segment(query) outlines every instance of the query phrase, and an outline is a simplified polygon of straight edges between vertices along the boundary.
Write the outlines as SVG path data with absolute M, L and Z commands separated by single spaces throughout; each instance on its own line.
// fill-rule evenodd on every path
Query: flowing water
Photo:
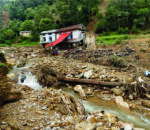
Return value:
M 94 112 L 102 110 L 106 112 L 111 113 L 117 115 L 120 120 L 127 122 L 132 123 L 136 126 L 142 128 L 144 128 L 148 130 L 150 129 L 150 118 L 144 117 L 143 114 L 136 112 L 132 112 L 129 110 L 122 108 L 118 106 L 117 105 L 114 101 L 103 100 L 95 97 L 91 97 L 86 100 L 82 100 L 82 102 L 87 112 Z M 42 86 L 39 85 L 35 76 L 31 74 L 30 70 L 28 68 L 33 64 L 31 64 L 21 68 L 14 68 L 14 70 L 10 73 L 19 73 L 18 79 L 18 83 L 24 85 L 26 85 L 34 89 L 42 89 Z M 61 87 L 62 90 L 66 92 L 71 94 L 77 98 L 78 98 L 78 96 L 73 90 L 66 87 Z M 20 80 L 22 70 L 26 76 L 26 78 L 22 84 Z M 149 111 L 150 113 L 150 110 Z

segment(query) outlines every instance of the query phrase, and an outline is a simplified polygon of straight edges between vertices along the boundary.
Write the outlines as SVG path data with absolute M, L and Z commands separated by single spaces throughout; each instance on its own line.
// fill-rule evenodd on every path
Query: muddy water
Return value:
M 134 113 L 129 110 L 122 108 L 118 106 L 117 105 L 114 101 L 103 100 L 95 97 L 91 97 L 86 100 L 82 100 L 82 102 L 87 112 L 95 112 L 101 110 L 105 111 L 106 112 L 114 114 L 118 116 L 120 120 L 127 122 L 132 123 L 136 126 L 141 128 L 145 128 L 145 129 L 149 130 L 150 126 L 150 118 L 144 117 L 143 114 L 136 112 L 134 112 Z M 39 85 L 35 76 L 31 74 L 30 70 L 28 68 L 33 64 L 31 64 L 21 68 L 14 68 L 14 70 L 10 73 L 15 73 L 15 72 L 19 73 L 18 79 L 18 83 L 21 84 L 29 86 L 34 89 L 42 89 L 42 86 Z M 71 94 L 77 98 L 78 98 L 78 96 L 73 90 L 66 87 L 61 87 L 62 90 L 66 92 Z M 24 71 L 26 76 L 26 80 L 25 78 L 24 83 L 21 83 L 20 80 L 21 72 Z

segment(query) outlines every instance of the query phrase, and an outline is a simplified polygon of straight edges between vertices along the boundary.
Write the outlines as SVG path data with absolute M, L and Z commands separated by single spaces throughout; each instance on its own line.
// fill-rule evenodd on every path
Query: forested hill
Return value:
M 0 0 L 0 43 L 5 44 L 11 44 L 17 42 L 21 42 L 22 38 L 18 36 L 20 31 L 24 31 L 31 30 L 32 34 L 29 41 L 39 41 L 39 32 L 44 30 L 48 30 L 65 27 L 82 23 L 86 25 L 91 21 L 96 18 L 95 29 L 95 33 L 100 33 L 113 31 L 117 31 L 120 33 L 139 32 L 137 31 L 149 28 L 150 22 L 150 0 L 107 0 L 108 4 L 107 8 L 105 8 L 105 14 L 103 13 L 103 9 L 99 8 L 101 4 L 104 0 Z M 3 16 L 6 14 L 9 14 L 8 18 Z M 6 19 L 10 21 L 7 23 Z

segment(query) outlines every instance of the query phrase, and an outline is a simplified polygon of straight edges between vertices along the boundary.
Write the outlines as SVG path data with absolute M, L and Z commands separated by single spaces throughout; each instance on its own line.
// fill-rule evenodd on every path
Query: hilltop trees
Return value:
M 42 19 L 41 20 L 39 26 L 40 31 L 49 30 L 55 29 L 55 25 L 53 20 L 48 18 L 44 18 Z
M 131 30 L 134 28 L 134 30 L 138 28 L 140 29 L 144 29 L 148 27 L 150 23 L 150 0 L 116 0 L 112 0 L 109 4 L 106 10 L 106 12 L 104 18 L 105 19 L 107 24 L 107 28 L 111 30 L 112 31 L 116 31 L 121 28 L 123 29 L 127 28 Z M 103 28 L 98 28 L 96 27 L 95 31 L 100 30 Z M 99 19 L 99 22 L 97 24 L 103 20 Z

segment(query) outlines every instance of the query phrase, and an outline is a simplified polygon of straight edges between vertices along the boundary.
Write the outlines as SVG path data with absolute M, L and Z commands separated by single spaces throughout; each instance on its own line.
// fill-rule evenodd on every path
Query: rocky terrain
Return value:
M 89 100 L 93 97 L 98 99 L 114 101 L 116 105 L 117 105 L 124 109 L 142 114 L 149 119 L 150 115 L 149 113 L 150 103 L 150 81 L 149 77 L 144 76 L 145 69 L 134 64 L 124 63 L 121 58 L 124 56 L 132 55 L 134 51 L 133 49 L 126 48 L 125 51 L 115 51 L 111 49 L 104 49 L 75 52 L 74 54 L 70 54 L 66 57 L 61 57 L 64 52 L 60 52 L 61 55 L 57 57 L 51 56 L 41 47 L 32 47 L 10 48 L 0 48 L 0 49 L 5 55 L 7 60 L 7 64 L 9 68 L 18 68 L 18 71 L 12 72 L 8 74 L 8 68 L 4 67 L 2 70 L 0 67 L 1 75 L 0 81 L 1 83 L 0 90 L 1 102 L 7 102 L 0 109 L 0 129 L 28 129 L 26 130 L 34 129 L 51 130 L 61 129 L 94 130 L 109 129 L 114 130 L 123 129 L 127 130 L 134 129 L 136 130 L 138 126 L 126 121 L 122 121 L 117 115 L 105 112 L 105 109 L 97 111 L 90 112 L 86 110 L 84 102 Z M 34 90 L 28 86 L 18 84 L 20 75 L 25 75 L 24 80 L 26 80 L 26 75 L 29 71 L 36 76 L 37 80 L 43 88 L 38 90 Z M 68 88 L 77 94 L 77 97 L 67 92 L 63 91 L 63 87 Z M 6 60 L 4 59 L 0 61 L 6 65 Z M 9 103 L 11 100 L 16 102 Z

